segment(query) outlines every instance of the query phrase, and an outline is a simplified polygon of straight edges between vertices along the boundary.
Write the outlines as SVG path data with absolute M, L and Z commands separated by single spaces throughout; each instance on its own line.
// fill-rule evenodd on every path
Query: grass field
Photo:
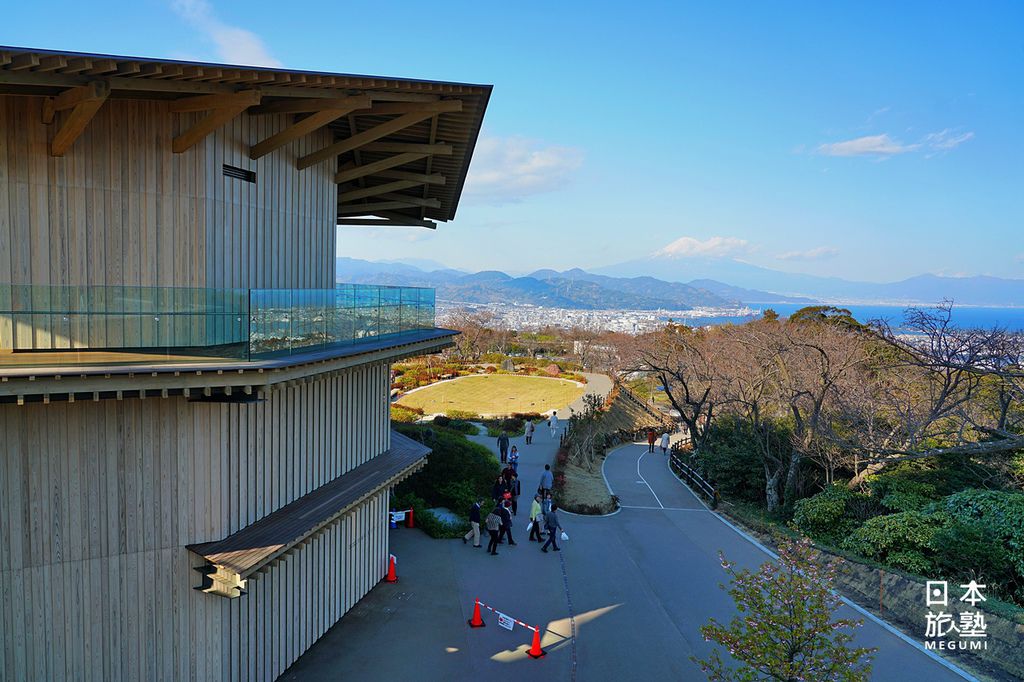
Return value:
M 507 375 L 481 375 L 465 377 L 419 389 L 401 398 L 398 403 L 405 406 L 422 408 L 426 414 L 446 413 L 452 411 L 462 411 L 485 415 L 504 415 L 516 412 L 541 412 L 565 407 L 583 394 L 583 388 L 572 382 L 560 379 Z

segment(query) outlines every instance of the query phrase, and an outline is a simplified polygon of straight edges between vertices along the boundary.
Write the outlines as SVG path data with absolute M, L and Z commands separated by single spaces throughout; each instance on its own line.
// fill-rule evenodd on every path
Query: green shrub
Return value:
M 470 441 L 460 433 L 444 428 L 433 428 L 423 425 L 396 424 L 395 428 L 401 433 L 423 442 L 432 449 L 427 465 L 419 472 L 397 486 L 396 493 L 401 496 L 412 494 L 422 499 L 429 507 L 444 506 L 459 514 L 467 514 L 474 495 L 488 497 L 491 486 L 500 471 L 500 466 L 494 455 L 485 447 Z
M 756 444 L 763 436 L 754 433 L 753 428 L 744 420 L 727 415 L 714 421 L 709 431 L 707 443 L 694 456 L 695 463 L 713 482 L 724 497 L 762 504 L 765 502 L 765 477 L 760 453 Z M 769 436 L 771 447 L 777 451 L 783 451 L 791 445 L 789 431 L 781 425 L 773 428 Z
M 870 487 L 872 496 L 876 498 L 883 507 L 891 511 L 899 512 L 904 511 L 919 511 L 929 504 L 940 499 L 935 484 L 927 482 L 927 474 L 923 477 L 915 474 L 914 470 L 892 470 L 870 478 Z
M 479 414 L 462 410 L 449 410 L 444 413 L 449 419 L 467 421 L 478 421 L 481 419 Z
M 873 517 L 855 530 L 840 544 L 841 548 L 918 575 L 929 575 L 936 567 L 933 540 L 938 530 L 948 523 L 949 517 L 942 513 L 926 514 L 915 510 Z
M 851 508 L 855 504 L 868 496 L 849 490 L 843 483 L 836 483 L 816 495 L 797 501 L 794 508 L 793 522 L 802 530 L 812 537 L 834 544 L 840 542 L 857 528 L 858 522 Z
M 391 420 L 396 422 L 407 423 L 412 423 L 417 421 L 422 417 L 424 413 L 422 409 L 408 407 L 394 402 L 391 406 Z
M 958 559 L 964 570 L 988 571 L 1004 583 L 996 590 L 1019 603 L 1024 603 L 1024 493 L 1015 492 L 969 489 L 948 496 L 934 506 L 952 519 L 951 528 L 967 529 L 962 540 L 945 534 L 935 541 L 942 544 L 944 554 L 949 554 L 947 566 L 954 567 Z M 1003 567 L 1001 557 L 1009 563 L 1008 569 Z
M 431 537 L 435 538 L 444 539 L 461 537 L 469 528 L 468 522 L 454 524 L 438 518 L 435 514 L 429 511 L 430 505 L 416 494 L 408 493 L 398 494 L 392 499 L 392 508 L 402 510 L 413 509 L 415 527 L 419 528 Z

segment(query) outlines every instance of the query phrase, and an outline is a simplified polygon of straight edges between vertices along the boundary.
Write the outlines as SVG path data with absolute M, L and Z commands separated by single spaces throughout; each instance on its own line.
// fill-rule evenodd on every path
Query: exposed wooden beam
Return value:
M 370 108 L 354 112 L 357 116 L 378 115 L 389 115 L 413 113 L 433 113 L 431 114 L 458 112 L 462 111 L 462 100 L 438 100 L 433 102 L 408 102 L 375 104 Z
M 13 58 L 7 68 L 9 71 L 15 71 L 33 68 L 39 66 L 39 56 L 34 53 L 28 53 L 19 55 Z
M 339 215 L 372 215 L 379 211 L 398 210 L 417 207 L 411 203 L 404 201 L 387 201 L 339 207 L 338 211 Z
M 425 227 L 431 229 L 436 229 L 437 223 L 433 222 L 409 217 L 408 219 L 393 219 L 353 218 L 338 218 L 337 225 L 363 226 L 388 226 L 407 227 L 414 226 Z
M 190 129 L 180 134 L 172 140 L 172 152 L 177 153 L 183 153 L 199 142 L 212 132 L 218 129 L 243 112 L 249 105 L 245 104 L 232 107 L 215 109 L 193 125 Z
M 379 198 L 394 201 L 403 201 L 418 207 L 433 208 L 441 208 L 440 200 L 434 198 L 429 198 L 413 197 L 392 193 L 379 194 Z
M 249 158 L 255 160 L 283 146 L 328 124 L 352 110 L 350 109 L 325 109 L 311 114 L 285 129 L 250 147 Z
M 304 98 L 280 100 L 266 103 L 254 108 L 250 113 L 255 114 L 296 113 L 304 113 L 321 111 L 331 109 L 342 109 L 348 111 L 366 108 L 372 106 L 372 101 L 369 96 L 362 95 L 357 96 L 334 98 Z
M 335 176 L 335 182 L 339 184 L 345 182 L 370 175 L 379 171 L 392 168 L 416 161 L 425 157 L 427 155 L 414 153 L 406 153 L 397 155 L 375 162 L 339 171 Z
M 71 112 L 59 127 L 50 144 L 50 155 L 57 157 L 62 156 L 76 140 L 109 96 L 110 92 L 109 85 L 100 80 L 64 93 L 44 103 L 44 122 L 49 116 L 49 123 L 55 119 L 55 112 L 71 108 Z
M 85 75 L 100 75 L 117 71 L 117 64 L 114 60 L 108 59 L 93 60 L 92 68 L 85 71 Z
M 421 113 L 406 114 L 339 141 L 325 148 L 299 158 L 297 166 L 300 171 L 322 161 L 339 155 L 357 148 L 420 122 L 432 116 L 433 113 Z
M 43 104 L 42 119 L 45 124 L 52 124 L 56 112 L 73 108 L 84 102 L 97 100 L 101 102 L 109 96 L 110 90 L 109 84 L 104 81 L 94 81 L 85 85 L 69 89 L 53 98 L 47 98 Z
M 340 191 L 340 196 L 342 203 L 354 201 L 368 197 L 402 190 L 421 185 L 422 183 L 414 181 L 402 180 L 370 187 L 355 189 L 348 191 L 344 190 Z
M 405 143 L 379 142 L 375 142 L 361 146 L 360 150 L 366 152 L 379 152 L 396 153 L 411 152 L 422 153 L 430 155 L 452 155 L 452 145 L 444 144 L 427 144 Z
M 59 56 L 49 56 L 41 58 L 38 66 L 35 70 L 36 73 L 48 72 L 63 68 L 67 66 L 67 61 L 66 57 L 57 55 Z
M 414 181 L 430 185 L 446 185 L 446 179 L 443 174 L 425 174 L 394 170 L 387 170 L 376 173 L 376 175 L 383 178 Z
M 169 108 L 170 112 L 189 112 L 220 109 L 236 109 L 240 107 L 243 109 L 260 104 L 261 92 L 257 90 L 243 90 L 236 93 L 204 95 L 179 99 L 170 103 Z

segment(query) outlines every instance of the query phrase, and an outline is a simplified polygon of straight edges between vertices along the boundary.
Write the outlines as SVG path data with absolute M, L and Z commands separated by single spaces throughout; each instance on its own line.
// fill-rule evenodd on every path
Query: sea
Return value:
M 959 327 L 972 328 L 989 328 L 998 327 L 1013 331 L 1024 331 L 1024 307 L 992 307 L 954 306 L 952 313 L 952 322 Z M 690 326 L 703 326 L 733 323 L 738 324 L 760 317 L 764 310 L 770 308 L 784 318 L 807 304 L 757 304 L 749 303 L 748 307 L 758 313 L 751 315 L 729 316 L 688 317 L 680 321 Z M 895 328 L 899 327 L 908 306 L 880 305 L 833 304 L 851 311 L 852 316 L 860 322 L 864 323 L 874 320 L 885 320 Z M 918 306 L 925 309 L 929 306 Z

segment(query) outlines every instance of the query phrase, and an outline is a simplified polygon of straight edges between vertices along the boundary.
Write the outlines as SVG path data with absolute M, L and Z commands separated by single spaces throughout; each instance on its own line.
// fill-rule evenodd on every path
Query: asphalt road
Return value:
M 391 531 L 392 551 L 399 557 L 399 584 L 380 584 L 282 677 L 289 680 L 474 680 L 704 680 L 689 655 L 707 656 L 711 645 L 703 641 L 698 628 L 712 616 L 726 622 L 735 612 L 731 599 L 718 586 L 726 578 L 718 559 L 719 550 L 737 564 L 754 567 L 768 559 L 764 552 L 708 509 L 669 472 L 664 456 L 645 454 L 646 446 L 632 445 L 614 450 L 606 461 L 604 472 L 611 489 L 619 496 L 624 508 L 607 517 L 561 516 L 570 539 L 559 553 L 541 554 L 536 543 L 526 542 L 528 499 L 525 495 L 514 527 L 515 547 L 501 546 L 495 558 L 458 540 L 438 542 L 407 528 Z M 941 682 L 964 679 L 875 622 L 866 619 L 856 636 L 856 644 L 878 647 L 873 680 Z M 520 472 L 524 493 L 535 488 L 544 464 L 553 458 L 558 437 L 542 426 L 530 447 L 516 438 L 521 454 Z M 542 628 L 546 657 L 536 661 L 525 656 L 533 633 L 517 625 L 511 632 L 498 626 L 495 614 L 484 611 L 485 629 L 466 627 L 476 598 L 518 619 Z M 839 615 L 861 617 L 846 606 Z M 493 449 L 493 438 L 475 438 Z

